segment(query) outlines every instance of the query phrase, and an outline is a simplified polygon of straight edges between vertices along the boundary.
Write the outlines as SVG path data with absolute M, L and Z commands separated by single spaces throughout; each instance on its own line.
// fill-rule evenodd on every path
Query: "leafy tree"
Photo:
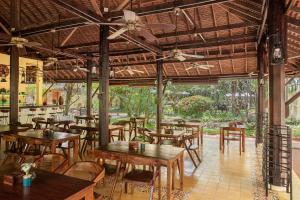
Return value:
M 201 117 L 205 111 L 210 110 L 213 104 L 213 102 L 210 98 L 201 96 L 199 95 L 195 95 L 197 96 L 192 96 L 183 98 L 179 101 L 178 106 L 179 111 L 181 115 L 185 116 L 196 117 Z

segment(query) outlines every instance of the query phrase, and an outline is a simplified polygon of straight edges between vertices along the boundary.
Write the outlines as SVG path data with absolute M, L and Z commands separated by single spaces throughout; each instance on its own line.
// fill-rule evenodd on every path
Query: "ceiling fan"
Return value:
M 175 28 L 176 27 L 172 24 L 160 23 L 146 23 L 148 24 L 143 23 L 139 16 L 134 12 L 132 10 L 132 0 L 131 1 L 131 10 L 123 10 L 124 16 L 120 19 L 116 20 L 111 23 L 107 23 L 111 25 L 116 25 L 121 27 L 122 28 L 109 36 L 108 39 L 114 39 L 118 37 L 122 34 L 128 31 L 135 31 L 135 33 L 144 38 L 150 42 L 155 42 L 153 41 L 159 40 L 148 30 L 152 28 L 154 29 L 167 30 L 174 30 Z
M 80 66 L 78 63 L 78 59 L 76 59 L 76 64 L 77 65 L 73 66 L 73 71 L 76 72 L 79 70 L 80 71 L 84 72 L 89 73 L 89 70 L 85 68 Z
M 37 46 L 41 46 L 41 44 L 37 42 L 30 42 L 26 39 L 21 37 L 11 37 L 11 39 L 9 43 L 4 44 L 0 44 L 0 46 L 16 46 L 17 48 L 32 47 Z
M 179 10 L 177 9 L 174 10 L 175 14 L 175 21 L 176 27 L 175 25 L 176 39 L 175 48 L 171 50 L 169 54 L 167 56 L 157 59 L 158 60 L 163 60 L 168 59 L 170 58 L 175 59 L 181 62 L 186 60 L 188 56 L 189 57 L 192 58 L 196 58 L 200 59 L 205 57 L 203 55 L 191 54 L 184 53 L 183 51 L 177 48 L 178 44 L 178 30 L 177 23 L 178 19 L 177 19 L 179 14 Z
M 124 71 L 127 71 L 130 75 L 134 75 L 134 73 L 142 73 L 143 75 L 144 72 L 139 70 L 133 69 L 129 66 L 125 66 L 124 69 L 122 69 L 118 71 L 114 72 L 116 73 L 120 73 Z
M 187 70 L 199 68 L 202 69 L 207 70 L 215 66 L 213 65 L 205 64 L 191 63 L 191 66 L 186 69 Z

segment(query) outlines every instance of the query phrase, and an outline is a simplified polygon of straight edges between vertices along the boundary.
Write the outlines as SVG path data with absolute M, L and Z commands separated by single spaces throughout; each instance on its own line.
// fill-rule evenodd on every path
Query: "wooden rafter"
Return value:
M 73 29 L 62 42 L 60 45 L 61 47 L 65 45 L 70 39 L 76 31 L 78 28 L 77 27 Z

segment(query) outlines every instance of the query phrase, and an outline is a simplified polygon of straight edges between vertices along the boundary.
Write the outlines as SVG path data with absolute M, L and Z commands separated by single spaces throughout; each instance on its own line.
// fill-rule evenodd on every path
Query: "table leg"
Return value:
M 220 129 L 219 136 L 219 149 L 222 150 L 222 134 L 221 133 L 222 129 Z
M 167 167 L 167 199 L 170 200 L 172 199 L 172 193 L 171 195 L 172 188 L 172 184 L 171 186 L 172 182 L 172 162 L 168 162 Z
M 74 161 L 76 161 L 78 160 L 79 148 L 79 138 L 75 139 L 74 142 L 73 155 Z
M 111 143 L 111 131 L 109 129 L 109 143 Z
M 183 152 L 180 156 L 179 160 L 180 166 L 180 172 L 179 170 L 180 176 L 180 190 L 183 190 L 183 185 L 184 171 L 184 165 Z
M 86 192 L 84 198 L 86 200 L 94 200 L 94 194 L 93 187 L 90 187 Z
M 126 141 L 124 130 L 123 128 L 121 129 L 122 139 L 124 141 Z
M 242 149 L 244 153 L 245 151 L 245 128 L 242 133 Z
M 172 190 L 176 189 L 175 188 L 175 175 L 176 177 L 175 170 L 175 166 L 176 168 L 175 162 L 173 162 L 172 167 Z
M 51 153 L 54 153 L 52 154 L 56 153 L 56 143 L 54 142 L 52 142 L 51 147 Z

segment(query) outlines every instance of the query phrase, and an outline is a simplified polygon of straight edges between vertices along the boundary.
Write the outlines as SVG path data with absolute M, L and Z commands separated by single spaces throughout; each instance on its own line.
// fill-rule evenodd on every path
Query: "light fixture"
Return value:
M 92 72 L 91 70 L 92 74 L 96 74 L 97 72 L 97 70 L 95 64 L 93 64 L 92 68 Z
M 284 53 L 282 44 L 280 38 L 279 33 L 275 33 L 277 34 L 271 35 L 273 38 L 272 37 L 273 44 L 271 52 L 271 63 L 272 65 L 276 65 L 285 64 Z
M 114 77 L 115 79 L 115 72 L 113 68 L 111 67 L 110 69 L 109 78 L 113 79 Z
M 26 81 L 25 69 L 24 71 L 23 69 L 21 76 L 21 83 L 23 83 L 23 85 Z

